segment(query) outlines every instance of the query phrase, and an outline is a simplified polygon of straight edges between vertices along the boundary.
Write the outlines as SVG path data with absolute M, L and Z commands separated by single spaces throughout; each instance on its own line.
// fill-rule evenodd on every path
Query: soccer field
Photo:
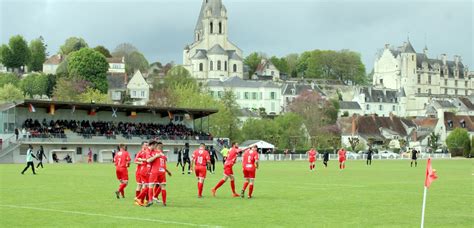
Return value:
M 375 161 L 369 168 L 361 161 L 348 161 L 346 170 L 339 171 L 336 161 L 330 161 L 327 169 L 322 168 L 322 164 L 318 161 L 315 172 L 308 172 L 308 162 L 262 162 L 257 174 L 253 199 L 232 198 L 229 183 L 225 183 L 219 190 L 216 197 L 212 197 L 210 190 L 222 176 L 222 166 L 220 162 L 216 174 L 208 174 L 205 184 L 204 198 L 198 200 L 196 182 L 193 175 L 183 175 L 170 163 L 169 168 L 173 173 L 173 177 L 168 177 L 168 206 L 154 205 L 149 208 L 138 207 L 133 204 L 135 184 L 134 179 L 135 164 L 130 169 L 131 184 L 126 188 L 126 198 L 117 200 L 114 193 L 118 185 L 115 176 L 115 167 L 111 164 L 46 164 L 35 177 L 29 170 L 25 175 L 20 175 L 23 165 L 0 165 L 0 227 L 34 226 L 61 227 L 86 227 L 147 226 L 173 227 L 200 226 L 245 227 L 418 227 L 420 222 L 424 177 L 426 161 L 420 161 L 417 168 L 410 168 L 409 161 Z M 432 164 L 439 177 L 431 186 L 428 192 L 426 216 L 425 221 L 427 227 L 472 227 L 474 219 L 473 210 L 473 160 L 433 160 Z M 237 177 L 236 188 L 239 193 L 242 185 L 241 163 L 233 167 Z

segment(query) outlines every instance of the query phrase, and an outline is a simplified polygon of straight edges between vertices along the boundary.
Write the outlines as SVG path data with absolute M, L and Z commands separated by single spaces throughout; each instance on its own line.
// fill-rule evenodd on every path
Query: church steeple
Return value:
M 226 34 L 227 28 L 227 11 L 221 0 L 203 0 L 200 13 L 196 24 L 195 31 L 195 41 L 199 41 L 205 36 L 209 34 Z

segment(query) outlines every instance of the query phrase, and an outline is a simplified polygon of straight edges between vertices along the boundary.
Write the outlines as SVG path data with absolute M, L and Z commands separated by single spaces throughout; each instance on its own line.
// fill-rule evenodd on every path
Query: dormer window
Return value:
M 447 121 L 448 125 L 449 128 L 453 128 L 453 121 L 451 120 L 449 120 Z
M 383 100 L 380 96 L 378 99 L 379 102 L 382 102 Z
M 291 91 L 292 95 L 296 95 L 296 90 L 295 89 L 291 89 Z
M 464 119 L 463 118 L 460 122 L 460 126 L 463 128 L 466 128 L 466 123 Z

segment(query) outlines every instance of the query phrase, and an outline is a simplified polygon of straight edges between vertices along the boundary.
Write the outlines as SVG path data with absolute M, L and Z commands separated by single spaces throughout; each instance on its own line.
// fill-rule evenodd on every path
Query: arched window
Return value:
M 222 24 L 223 23 L 219 22 L 219 34 L 222 34 Z
M 213 71 L 213 61 L 210 61 L 210 71 Z
M 220 71 L 221 69 L 221 62 L 222 61 L 218 60 L 217 65 L 217 70 Z
M 237 65 L 235 64 L 233 64 L 233 72 L 237 72 Z
M 202 73 L 203 69 L 203 63 L 200 63 L 199 66 L 199 71 L 201 71 Z
M 213 22 L 211 22 L 210 25 L 210 32 L 212 35 L 213 31 Z
M 227 71 L 227 61 L 225 61 L 224 64 L 224 71 Z

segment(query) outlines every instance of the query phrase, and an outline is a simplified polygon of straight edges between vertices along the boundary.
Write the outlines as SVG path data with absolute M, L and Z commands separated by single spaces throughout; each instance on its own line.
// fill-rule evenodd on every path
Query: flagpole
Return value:
M 423 200 L 422 210 L 421 223 L 421 228 L 425 227 L 424 226 L 424 217 L 425 213 L 426 199 L 427 192 L 427 188 L 425 185 L 424 189 Z

